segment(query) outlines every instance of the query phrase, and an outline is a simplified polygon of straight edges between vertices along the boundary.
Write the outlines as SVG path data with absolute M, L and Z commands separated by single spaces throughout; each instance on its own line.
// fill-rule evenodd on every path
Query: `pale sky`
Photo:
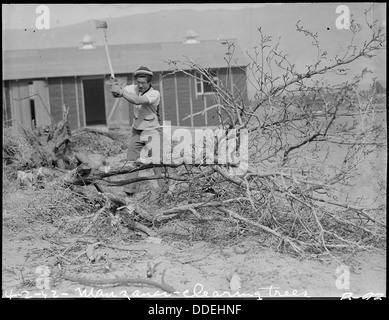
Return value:
M 44 4 L 49 8 L 50 16 L 50 21 L 51 27 L 59 27 L 95 19 L 104 19 L 116 17 L 127 16 L 135 14 L 143 14 L 162 10 L 183 9 L 203 10 L 208 9 L 224 9 L 237 10 L 245 8 L 255 8 L 275 4 L 257 3 L 216 3 L 210 4 L 206 3 L 192 4 L 171 4 L 168 3 L 164 4 Z M 35 22 L 40 13 L 35 13 L 39 4 L 2 4 L 2 29 L 30 29 L 35 27 Z

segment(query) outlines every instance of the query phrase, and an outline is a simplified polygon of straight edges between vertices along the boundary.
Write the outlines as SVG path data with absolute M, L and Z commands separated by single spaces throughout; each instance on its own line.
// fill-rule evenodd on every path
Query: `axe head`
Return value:
M 101 29 L 106 29 L 108 28 L 107 23 L 106 21 L 96 20 L 95 21 L 96 29 L 103 28 Z

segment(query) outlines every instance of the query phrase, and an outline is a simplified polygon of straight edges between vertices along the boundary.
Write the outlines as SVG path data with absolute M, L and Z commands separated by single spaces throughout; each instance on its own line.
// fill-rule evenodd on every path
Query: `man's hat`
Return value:
M 136 70 L 134 74 L 135 76 L 135 77 L 140 75 L 144 75 L 153 76 L 153 72 L 146 67 L 140 66 L 142 67 L 140 67 Z

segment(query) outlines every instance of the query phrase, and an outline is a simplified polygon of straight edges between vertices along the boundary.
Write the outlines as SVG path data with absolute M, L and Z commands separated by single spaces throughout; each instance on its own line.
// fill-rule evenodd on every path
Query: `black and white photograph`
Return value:
M 48 300 L 103 299 L 142 300 L 141 318 L 163 315 L 177 318 L 210 315 L 248 316 L 242 300 L 301 300 L 320 299 L 343 300 L 386 300 L 386 192 L 387 188 L 386 3 L 364 2 L 297 3 L 198 3 L 2 4 L 2 121 L 3 125 L 2 298 Z M 176 299 L 190 303 L 175 304 Z

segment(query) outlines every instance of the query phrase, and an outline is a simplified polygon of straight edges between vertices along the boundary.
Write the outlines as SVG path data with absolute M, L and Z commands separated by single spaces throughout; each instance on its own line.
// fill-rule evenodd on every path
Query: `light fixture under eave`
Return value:
M 95 40 L 88 34 L 84 36 L 82 40 L 81 45 L 79 48 L 81 50 L 96 49 L 95 42 Z

